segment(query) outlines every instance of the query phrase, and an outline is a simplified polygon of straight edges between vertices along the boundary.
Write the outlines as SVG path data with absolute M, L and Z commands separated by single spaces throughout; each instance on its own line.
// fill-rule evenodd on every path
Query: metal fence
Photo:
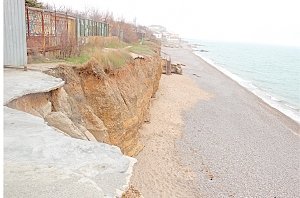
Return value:
M 109 32 L 109 24 L 100 22 L 93 21 L 93 20 L 77 18 L 77 34 L 79 37 L 86 36 L 108 36 Z
M 27 52 L 29 54 L 37 52 L 41 52 L 44 54 L 51 51 L 57 51 L 63 56 L 68 56 L 75 52 L 78 46 L 78 42 L 82 37 L 95 36 L 108 36 L 109 32 L 109 26 L 107 23 L 97 22 L 92 20 L 86 19 L 77 18 L 66 13 L 58 13 L 54 11 L 48 11 L 41 9 L 26 7 L 25 13 L 26 25 Z
M 76 44 L 76 18 L 68 15 L 54 12 L 46 11 L 39 9 L 26 7 L 26 26 L 27 49 L 28 53 L 41 52 L 44 54 L 49 51 L 61 50 L 66 53 L 65 51 L 70 51 Z

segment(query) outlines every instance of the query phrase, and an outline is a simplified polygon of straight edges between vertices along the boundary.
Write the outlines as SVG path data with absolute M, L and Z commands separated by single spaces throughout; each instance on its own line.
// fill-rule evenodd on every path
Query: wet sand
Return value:
M 145 149 L 139 154 L 132 182 L 142 193 L 146 197 L 298 197 L 300 193 L 300 151 L 299 124 L 269 106 L 260 99 L 217 70 L 187 49 L 177 48 L 162 48 L 165 52 L 172 56 L 172 60 L 185 63 L 184 76 L 171 75 L 163 77 L 157 99 L 153 101 L 151 123 L 141 130 L 141 138 L 145 143 Z

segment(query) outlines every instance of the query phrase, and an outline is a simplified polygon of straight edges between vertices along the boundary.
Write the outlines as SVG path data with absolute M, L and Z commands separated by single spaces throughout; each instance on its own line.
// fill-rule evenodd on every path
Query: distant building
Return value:
M 155 39 L 163 40 L 167 37 L 166 36 L 168 33 L 165 27 L 160 25 L 152 25 L 148 27 L 153 33 L 153 35 L 157 38 Z
M 148 27 L 152 32 L 155 37 L 160 40 L 161 40 L 162 44 L 166 46 L 173 47 L 179 47 L 181 42 L 181 39 L 178 34 L 168 32 L 166 28 L 164 26 L 158 25 L 152 25 Z
M 170 33 L 168 36 L 167 40 L 171 41 L 175 41 L 180 40 L 180 38 L 178 34 L 176 34 Z
M 159 33 L 166 32 L 166 28 L 164 26 L 158 25 L 152 25 L 148 27 L 151 31 L 156 32 L 161 32 Z

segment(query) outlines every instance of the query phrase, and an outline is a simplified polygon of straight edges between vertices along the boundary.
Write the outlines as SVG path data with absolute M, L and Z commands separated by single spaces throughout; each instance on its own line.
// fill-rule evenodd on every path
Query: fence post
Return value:
M 107 29 L 106 36 L 109 36 L 109 24 L 107 22 Z
M 26 13 L 27 17 L 26 15 L 27 19 L 27 32 L 28 32 L 27 36 L 30 37 L 30 26 L 29 15 L 29 11 L 27 5 L 26 8 Z
M 57 22 L 56 9 L 54 12 L 54 37 L 55 43 L 54 41 L 55 45 L 55 48 L 57 48 L 58 41 L 56 40 L 58 39 L 57 32 Z M 55 52 L 55 56 L 57 54 L 56 50 Z
M 42 31 L 43 45 L 43 54 L 45 57 L 45 49 L 46 51 L 45 47 L 46 49 L 45 35 L 44 19 L 44 12 L 42 9 L 41 13 L 42 27 Z
M 64 59 L 67 55 L 68 57 L 69 50 L 70 50 L 69 47 L 70 42 L 69 44 L 69 39 L 68 24 L 68 16 L 66 11 L 65 15 L 66 25 L 66 43 L 65 50 L 63 51 L 65 51 L 64 55 Z
M 69 38 L 68 25 L 68 16 L 66 11 L 66 26 L 67 32 L 66 30 L 67 36 L 67 42 Z
M 54 24 L 55 28 L 54 26 L 55 36 L 57 36 L 57 21 L 56 23 L 57 19 L 56 14 L 56 9 L 54 12 L 55 16 L 54 14 Z

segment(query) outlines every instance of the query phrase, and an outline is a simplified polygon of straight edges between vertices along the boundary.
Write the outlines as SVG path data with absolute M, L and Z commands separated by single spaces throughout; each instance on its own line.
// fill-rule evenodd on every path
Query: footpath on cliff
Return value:
M 141 138 L 145 143 L 145 148 L 137 157 L 138 161 L 135 166 L 131 182 L 146 197 L 295 197 L 299 196 L 300 177 L 299 136 L 300 131 L 299 124 L 269 106 L 261 100 L 194 54 L 190 48 L 186 46 L 182 48 L 163 47 L 162 51 L 170 55 L 172 60 L 186 65 L 183 69 L 183 76 L 174 75 L 162 77 L 159 90 L 156 99 L 152 104 L 150 123 L 140 130 Z

